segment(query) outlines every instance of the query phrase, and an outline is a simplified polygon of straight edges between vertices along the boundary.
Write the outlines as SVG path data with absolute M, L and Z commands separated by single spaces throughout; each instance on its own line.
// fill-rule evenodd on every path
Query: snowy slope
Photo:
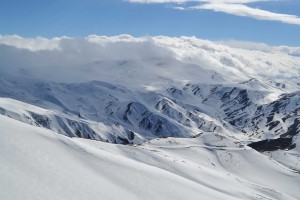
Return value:
M 114 145 L 105 143 L 65 137 L 44 129 L 30 126 L 0 115 L 2 129 L 0 137 L 1 152 L 0 189 L 0 199 L 7 199 L 93 199 L 97 198 L 108 199 L 199 199 L 199 197 L 206 199 L 252 199 L 261 197 L 275 199 L 298 199 L 297 189 L 299 185 L 299 175 L 285 167 L 248 148 L 233 147 L 221 149 L 213 146 L 214 144 L 204 144 L 206 136 L 200 139 L 163 139 L 139 146 L 132 146 Z M 251 174 L 257 174 L 254 178 Z

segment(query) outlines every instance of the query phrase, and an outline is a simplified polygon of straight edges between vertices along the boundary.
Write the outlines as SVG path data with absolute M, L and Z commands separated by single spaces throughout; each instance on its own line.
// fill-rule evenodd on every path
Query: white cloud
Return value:
M 136 3 L 184 3 L 188 1 L 189 0 L 128 0 L 129 2 Z
M 41 37 L 33 38 L 24 38 L 17 35 L 0 35 L 0 44 L 4 44 L 10 46 L 15 46 L 15 47 L 28 49 L 32 51 L 47 50 L 59 49 L 59 43 L 61 39 L 65 38 L 67 37 L 49 39 Z
M 270 52 L 275 48 L 273 47 L 263 43 L 259 43 L 243 41 L 233 40 L 228 40 L 226 41 L 218 41 L 218 43 L 222 44 L 235 48 L 245 49 L 248 50 L 252 50 L 266 52 Z
M 195 2 L 213 3 L 252 3 L 256 2 L 273 1 L 271 0 L 128 0 L 128 2 L 135 3 L 178 3 Z
M 196 2 L 200 3 L 196 6 L 188 7 L 179 6 L 181 7 L 173 6 L 174 9 L 182 10 L 199 9 L 212 10 L 216 12 L 221 12 L 238 16 L 249 17 L 260 20 L 279 21 L 283 23 L 291 24 L 300 25 L 300 18 L 295 15 L 276 13 L 269 11 L 251 7 L 246 4 L 258 2 L 277 1 L 275 0 L 128 0 L 129 2 L 134 3 L 174 3 L 183 4 L 189 2 Z
M 300 60 L 299 54 L 300 48 L 283 46 L 275 47 L 262 44 L 235 41 L 215 42 L 199 39 L 195 37 L 171 37 L 163 36 L 135 38 L 129 35 L 111 36 L 102 36 L 92 35 L 83 39 L 63 38 L 48 39 L 44 38 L 23 38 L 17 35 L 0 37 L 0 71 L 1 77 L 8 75 L 17 75 L 54 81 L 69 82 L 82 82 L 94 80 L 108 81 L 123 84 L 123 81 L 129 81 L 131 85 L 138 86 L 142 83 L 152 83 L 162 79 L 157 77 L 162 77 L 171 81 L 175 80 L 206 81 L 211 69 L 229 80 L 244 80 L 250 77 L 273 78 L 298 79 L 300 72 L 299 64 Z
M 174 6 L 176 7 L 172 7 L 173 9 L 180 10 L 186 10 L 186 8 L 184 7 L 178 6 Z
M 216 3 L 208 3 L 210 4 L 205 4 L 197 6 L 191 7 L 194 9 L 203 9 L 212 10 L 218 12 L 223 12 L 229 14 L 233 14 L 233 15 L 249 17 L 261 20 L 266 20 L 279 21 L 284 23 L 300 25 L 300 18 L 294 15 L 283 14 L 275 13 L 268 11 L 255 8 L 252 8 L 246 5 L 240 4 L 217 3 Z

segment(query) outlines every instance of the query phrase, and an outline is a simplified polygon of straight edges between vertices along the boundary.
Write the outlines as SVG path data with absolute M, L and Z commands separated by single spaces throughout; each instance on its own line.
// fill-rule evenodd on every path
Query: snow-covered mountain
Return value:
M 100 36 L 90 36 L 84 39 L 58 38 L 51 40 L 44 39 L 30 40 L 14 36 L 0 36 L 0 106 L 2 137 L 1 144 L 4 148 L 4 166 L 0 172 L 3 182 L 10 180 L 15 187 L 23 186 L 16 173 L 23 177 L 29 175 L 20 166 L 16 166 L 11 176 L 7 175 L 9 168 L 18 162 L 23 163 L 32 174 L 36 169 L 49 189 L 35 185 L 27 199 L 42 191 L 49 192 L 58 188 L 50 187 L 51 181 L 62 181 L 70 177 L 70 182 L 58 184 L 69 184 L 81 176 L 87 177 L 82 184 L 93 185 L 109 183 L 103 191 L 119 190 L 119 194 L 108 193 L 103 196 L 108 199 L 118 199 L 125 196 L 129 199 L 152 198 L 167 199 L 198 199 L 198 194 L 208 199 L 254 199 L 259 198 L 282 199 L 300 199 L 296 189 L 300 182 L 299 143 L 300 121 L 300 58 L 293 53 L 300 50 L 295 47 L 274 47 L 251 49 L 239 48 L 226 43 L 206 41 L 191 37 L 172 38 L 163 36 L 148 38 L 136 38 L 126 35 L 112 37 Z M 57 169 L 62 176 L 55 180 L 48 177 L 50 170 L 55 170 L 57 164 L 63 168 Z M 17 199 L 21 196 L 12 196 L 11 190 L 0 190 L 0 197 Z M 56 198 L 63 199 L 74 198 L 69 187 L 67 193 L 59 192 Z M 72 169 L 72 162 L 80 165 L 79 174 L 74 175 L 67 169 Z M 97 193 L 82 190 L 82 198 L 94 198 Z M 35 153 L 37 147 L 50 160 L 46 161 Z M 10 160 L 5 151 L 17 157 L 18 161 Z M 100 181 L 94 178 L 96 169 L 97 175 L 106 178 Z M 61 159 L 70 160 L 71 163 L 58 164 Z M 46 167 L 38 170 L 32 166 L 36 159 L 36 166 Z M 24 186 L 20 191 L 20 195 L 29 190 Z M 149 183 L 142 182 L 149 173 Z M 84 160 L 72 159 L 73 154 Z M 26 147 L 36 139 L 35 145 Z M 30 176 L 38 180 L 39 176 Z M 58 158 L 54 154 L 62 154 Z M 164 179 L 161 183 L 156 179 Z M 24 131 L 21 137 L 19 131 Z M 104 170 L 104 166 L 111 168 Z

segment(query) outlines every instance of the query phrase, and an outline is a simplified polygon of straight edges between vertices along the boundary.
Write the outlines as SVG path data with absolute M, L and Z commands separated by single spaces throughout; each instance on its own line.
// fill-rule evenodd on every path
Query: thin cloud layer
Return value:
M 268 11 L 255 8 L 252 8 L 246 5 L 241 4 L 237 4 L 217 3 L 211 3 L 209 4 L 205 4 L 198 6 L 190 7 L 193 9 L 201 9 L 212 10 L 218 12 L 222 12 L 239 16 L 249 17 L 254 18 L 260 20 L 266 20 L 279 21 L 283 23 L 293 24 L 300 25 L 300 18 L 294 15 L 282 14 L 275 13 Z
M 189 2 L 196 2 L 200 3 L 196 6 L 189 7 L 179 6 L 174 6 L 173 9 L 184 10 L 198 9 L 205 10 L 211 10 L 217 12 L 221 12 L 238 16 L 246 17 L 250 17 L 259 20 L 277 21 L 289 24 L 300 25 L 300 18 L 295 15 L 284 14 L 280 13 L 276 13 L 269 11 L 251 7 L 246 4 L 252 3 L 272 1 L 275 0 L 129 0 L 129 2 L 134 3 L 172 3 L 183 4 Z
M 271 0 L 128 0 L 128 2 L 137 3 L 180 3 L 193 2 L 197 2 L 214 3 L 251 3 L 258 2 L 273 1 Z

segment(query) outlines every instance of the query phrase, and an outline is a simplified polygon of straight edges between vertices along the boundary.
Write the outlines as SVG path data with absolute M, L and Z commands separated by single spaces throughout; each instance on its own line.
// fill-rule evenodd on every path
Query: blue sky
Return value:
M 296 23 L 281 22 L 280 19 L 270 20 L 258 19 L 252 16 L 238 16 L 239 14 L 221 11 L 216 12 L 215 8 L 211 9 L 191 9 L 191 7 L 206 4 L 210 1 L 223 1 L 221 0 L 203 0 L 207 3 L 191 2 L 186 2 L 185 4 L 169 3 L 153 3 L 143 3 L 144 0 L 133 0 L 141 3 L 130 2 L 122 0 L 30 0 L 23 1 L 17 0 L 2 0 L 0 8 L 0 34 L 17 34 L 24 37 L 33 37 L 40 36 L 50 38 L 60 36 L 84 37 L 91 34 L 104 35 L 109 35 L 130 34 L 134 36 L 152 36 L 156 35 L 179 36 L 183 35 L 188 36 L 196 36 L 200 38 L 214 40 L 237 40 L 259 42 L 275 45 L 281 45 L 300 46 L 300 20 L 296 17 L 300 15 L 300 0 L 285 0 L 249 3 L 240 5 L 276 13 L 295 15 Z M 183 10 L 174 9 L 174 7 L 182 7 Z M 240 1 L 238 0 L 222 0 L 225 1 Z

